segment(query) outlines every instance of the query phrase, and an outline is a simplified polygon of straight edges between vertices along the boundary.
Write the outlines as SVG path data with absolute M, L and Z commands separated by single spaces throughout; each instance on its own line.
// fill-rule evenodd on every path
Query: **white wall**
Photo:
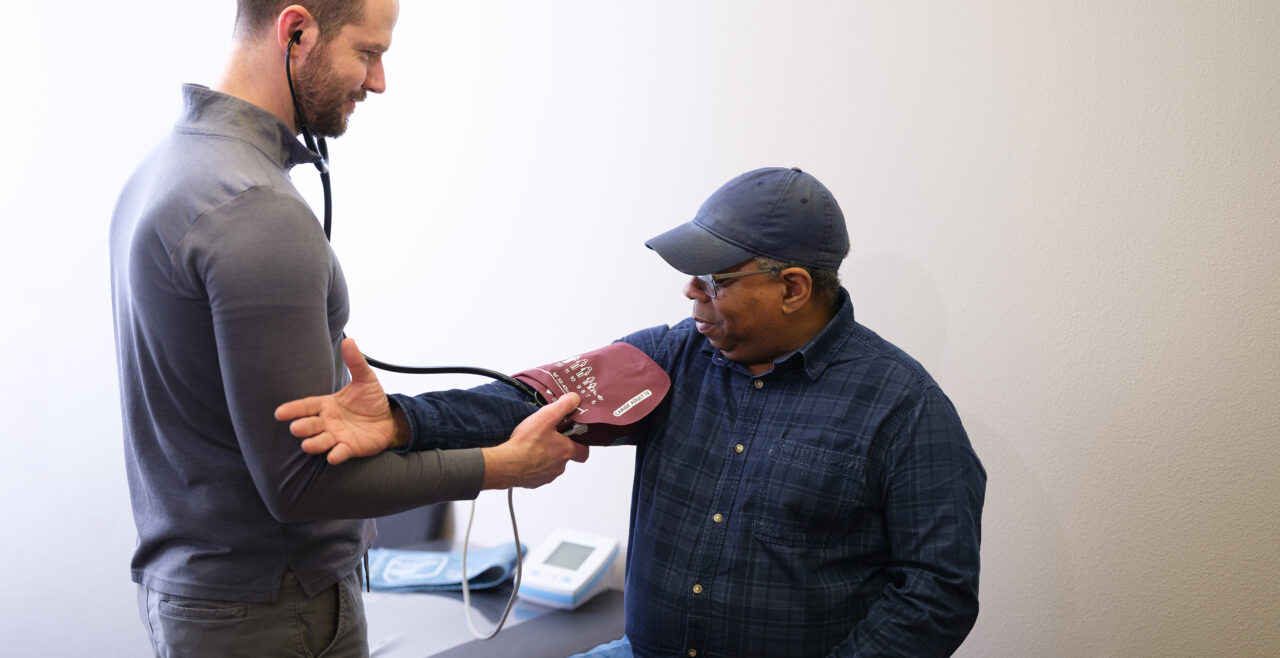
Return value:
M 804 0 L 405 2 L 389 65 L 391 92 L 360 107 L 349 136 L 333 145 L 337 245 L 354 295 L 351 332 L 372 355 L 411 364 L 461 363 L 517 371 L 688 313 L 681 280 L 641 243 L 689 216 L 712 189 L 739 172 L 762 165 L 803 166 L 833 189 L 848 214 L 854 247 L 843 272 L 863 321 L 920 358 L 955 401 L 988 472 L 981 615 L 962 656 L 1264 656 L 1280 652 L 1280 476 L 1280 330 L 1280 38 L 1280 4 L 1273 2 L 1047 2 L 887 3 Z M 106 230 L 115 194 L 132 166 L 176 116 L 179 82 L 214 80 L 229 36 L 233 3 L 137 1 L 125 6 L 75 0 L 7 8 L 0 197 L 3 330 L 3 589 L 0 632 L 13 655 L 139 655 L 144 646 L 126 569 L 134 537 L 124 482 L 107 282 Z M 630 454 L 603 449 L 552 486 L 516 494 L 524 539 L 535 542 L 560 523 L 625 536 Z M 476 535 L 485 542 L 508 538 L 501 496 L 485 494 Z M 474 381 L 388 378 L 390 388 L 412 392 Z M 298 169 L 297 180 L 314 195 L 314 171 Z M 572 270 L 549 259 L 568 254 Z

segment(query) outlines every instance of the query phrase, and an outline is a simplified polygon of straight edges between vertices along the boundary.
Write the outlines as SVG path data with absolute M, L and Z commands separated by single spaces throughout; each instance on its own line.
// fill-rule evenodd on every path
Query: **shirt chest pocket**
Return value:
M 820 548 L 832 545 L 848 533 L 857 509 L 868 505 L 865 477 L 865 462 L 864 458 L 792 441 L 781 441 L 774 446 L 763 479 L 755 494 L 754 506 L 760 514 L 752 526 L 754 535 L 762 541 L 787 546 Z

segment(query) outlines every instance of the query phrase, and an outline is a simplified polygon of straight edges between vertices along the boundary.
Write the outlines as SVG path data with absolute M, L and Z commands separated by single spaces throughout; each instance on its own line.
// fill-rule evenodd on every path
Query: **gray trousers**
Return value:
M 138 585 L 138 607 L 157 658 L 232 657 L 259 658 L 366 658 L 369 654 L 366 622 L 359 574 L 354 572 L 312 599 L 307 599 L 292 573 L 286 571 L 276 603 L 226 602 L 172 596 Z

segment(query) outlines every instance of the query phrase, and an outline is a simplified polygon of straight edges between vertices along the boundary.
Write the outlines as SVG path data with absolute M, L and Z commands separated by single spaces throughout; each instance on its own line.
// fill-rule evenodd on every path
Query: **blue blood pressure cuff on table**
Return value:
M 628 443 L 632 426 L 653 411 L 665 397 L 670 388 L 670 378 L 662 368 L 639 349 L 627 343 L 617 342 L 605 347 L 515 374 L 514 378 L 532 387 L 548 404 L 571 391 L 580 396 L 580 404 L 567 419 L 577 426 L 569 435 L 577 441 L 589 445 L 604 446 Z
M 369 549 L 369 581 L 371 590 L 397 592 L 460 591 L 462 587 L 462 553 L 381 548 Z M 469 551 L 467 561 L 468 587 L 473 590 L 495 587 L 510 579 L 516 565 L 516 551 L 514 541 L 489 549 Z M 527 546 L 521 546 L 522 555 L 527 552 Z

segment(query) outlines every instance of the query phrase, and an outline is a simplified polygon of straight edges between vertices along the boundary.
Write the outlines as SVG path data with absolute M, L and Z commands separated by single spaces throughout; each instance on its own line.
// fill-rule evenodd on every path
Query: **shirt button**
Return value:
M 704 592 L 703 587 L 699 584 L 695 584 L 692 590 L 694 594 L 700 594 Z
M 761 380 L 756 380 L 754 383 L 754 387 L 759 390 L 763 388 L 765 383 Z
M 687 651 L 687 656 L 690 658 L 696 658 L 698 654 L 697 650 L 691 649 Z
M 743 454 L 745 450 L 745 446 L 741 444 L 737 444 L 734 449 L 737 454 Z
M 723 522 L 724 518 L 721 514 L 715 514 L 713 517 L 713 521 L 718 524 Z

